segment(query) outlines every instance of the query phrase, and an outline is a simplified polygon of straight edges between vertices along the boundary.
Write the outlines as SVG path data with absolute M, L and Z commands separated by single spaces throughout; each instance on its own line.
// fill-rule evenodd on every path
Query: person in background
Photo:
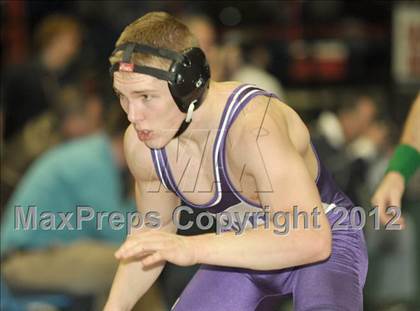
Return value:
M 18 185 L 7 205 L 1 228 L 2 277 L 13 292 L 27 291 L 60 293 L 72 295 L 82 295 L 95 297 L 95 305 L 99 308 L 111 285 L 117 264 L 113 254 L 126 235 L 126 221 L 120 229 L 111 227 L 108 216 L 104 218 L 102 228 L 99 228 L 97 212 L 106 213 L 120 212 L 125 215 L 136 210 L 132 195 L 128 196 L 126 165 L 123 154 L 123 136 L 127 123 L 124 113 L 115 105 L 107 114 L 106 129 L 83 138 L 59 145 L 44 154 L 32 164 Z M 32 225 L 28 228 L 16 228 L 19 216 L 16 211 L 18 206 L 26 217 L 31 207 L 35 207 L 34 218 L 27 216 Z M 92 213 L 94 217 L 76 230 L 76 211 L 79 206 L 90 207 L 83 215 Z M 74 213 L 69 222 L 73 229 L 66 225 L 61 229 L 57 229 L 61 222 L 60 213 Z M 48 229 L 41 228 L 42 217 L 46 212 L 54 214 L 57 220 L 44 223 Z M 65 96 L 72 96 L 75 90 L 68 90 Z
M 219 81 L 224 79 L 224 72 L 220 46 L 217 43 L 217 32 L 213 23 L 210 18 L 204 15 L 193 15 L 185 15 L 180 17 L 180 20 L 184 22 L 190 30 L 196 37 L 200 46 L 204 52 L 209 63 L 211 72 L 213 77 L 215 81 Z
M 35 159 L 54 146 L 62 142 L 88 135 L 100 130 L 102 122 L 105 97 L 104 93 L 97 88 L 88 89 L 84 82 L 79 85 L 69 85 L 60 90 L 54 105 L 38 116 L 27 122 L 23 129 L 7 142 L 2 153 L 1 170 L 2 168 L 1 182 L 3 206 L 8 199 L 28 167 Z
M 382 225 L 380 230 L 370 230 L 368 237 L 370 247 L 376 261 L 374 278 L 368 279 L 371 303 L 375 308 L 383 310 L 414 310 L 419 308 L 420 304 L 419 268 L 420 248 L 419 242 L 420 204 L 420 152 L 420 94 L 419 92 L 411 108 L 400 139 L 376 173 L 376 178 L 372 184 L 370 203 L 379 211 L 379 220 Z M 393 226 L 402 230 L 388 230 Z M 395 211 L 386 209 L 391 206 Z M 403 206 L 405 211 L 400 211 Z
M 35 56 L 26 63 L 12 66 L 6 66 L 2 73 L 3 80 L 2 85 L 5 118 L 4 135 L 4 139 L 7 141 L 15 135 L 31 120 L 41 114 L 53 105 L 60 88 L 60 79 L 63 73 L 70 63 L 76 56 L 81 44 L 82 34 L 82 25 L 74 18 L 66 15 L 58 14 L 48 16 L 38 25 L 34 35 L 34 39 L 35 47 L 37 52 Z
M 230 78 L 233 80 L 257 85 L 259 87 L 277 95 L 280 99 L 284 101 L 286 100 L 283 88 L 280 82 L 277 78 L 267 71 L 267 69 L 271 61 L 271 55 L 265 44 L 254 38 L 255 39 L 249 38 L 244 40 L 239 46 L 239 62 L 237 70 L 235 70 Z
M 364 176 L 370 154 L 364 153 L 365 149 L 355 146 L 349 147 L 371 129 L 373 133 L 373 126 L 377 113 L 377 109 L 375 101 L 371 97 L 365 96 L 350 96 L 343 100 L 336 113 L 327 111 L 323 112 L 319 117 L 311 132 L 312 136 L 312 142 L 319 153 L 320 158 L 324 161 L 336 181 L 340 187 L 355 203 L 360 205 L 360 201 L 358 200 L 357 189 L 360 182 L 364 182 Z
M 388 230 L 390 223 L 387 228 L 380 226 L 377 210 L 374 217 L 367 217 L 367 222 L 364 228 L 366 236 L 370 261 L 376 263 L 371 266 L 367 279 L 367 284 L 365 293 L 366 309 L 389 311 L 397 309 L 404 311 L 419 309 L 414 306 L 418 276 L 416 272 L 418 269 L 416 243 L 418 235 L 417 213 L 413 213 L 420 201 L 420 195 L 416 189 L 420 189 L 420 179 L 413 176 L 407 186 L 407 190 L 403 204 L 406 211 L 404 219 L 407 224 L 405 230 Z M 381 181 L 394 151 L 399 141 L 398 128 L 391 123 L 386 122 L 387 133 L 384 144 L 379 153 L 370 164 L 366 174 L 367 176 L 365 187 L 360 193 L 363 198 L 362 205 L 365 209 L 367 215 L 372 214 L 375 208 L 370 206 L 371 197 Z
M 380 219 L 383 224 L 387 223 L 394 215 L 387 213 L 388 206 L 401 207 L 401 199 L 405 190 L 405 186 L 420 166 L 420 105 L 420 91 L 413 104 L 405 124 L 403 133 L 401 137 L 400 143 L 394 152 L 385 175 L 372 198 L 372 204 L 379 207 L 380 213 Z M 404 218 L 402 215 L 398 220 L 398 224 L 404 227 Z

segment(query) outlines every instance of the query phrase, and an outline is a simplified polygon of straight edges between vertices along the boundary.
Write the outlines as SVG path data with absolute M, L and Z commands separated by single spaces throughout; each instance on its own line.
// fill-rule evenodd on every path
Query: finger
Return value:
M 401 194 L 395 191 L 392 191 L 390 195 L 390 205 L 393 206 L 400 208 L 401 206 Z
M 119 256 L 123 253 L 125 253 L 131 249 L 135 248 L 139 245 L 144 244 L 150 245 L 150 243 L 161 243 L 163 242 L 162 238 L 158 236 L 152 237 L 145 236 L 139 237 L 141 236 L 137 236 L 129 239 L 116 251 L 115 256 Z
M 140 249 L 143 243 L 142 241 L 132 241 L 128 243 L 126 243 L 119 248 L 115 253 L 115 257 L 118 259 L 125 258 L 127 253 L 134 249 L 138 251 L 142 250 Z
M 385 229 L 388 230 L 400 230 L 405 229 L 405 223 L 406 225 L 405 219 L 401 214 L 401 209 L 398 207 L 391 205 L 388 206 L 386 210 L 386 214 L 388 218 L 388 219 L 385 224 Z
M 384 226 L 388 226 L 392 224 L 400 224 L 402 227 L 402 223 L 400 221 L 401 217 L 396 216 L 397 211 L 395 210 L 400 208 L 400 199 L 395 192 L 385 192 L 376 196 L 375 201 L 379 210 L 380 221 Z
M 397 218 L 395 223 L 398 224 L 399 224 L 401 229 L 405 228 L 405 220 L 404 218 L 401 214 L 401 195 L 399 192 L 395 191 L 393 191 L 390 196 L 390 206 L 393 206 L 399 209 L 400 209 L 400 216 L 396 216 L 399 218 Z
M 118 253 L 115 253 L 115 257 L 119 260 L 126 259 L 133 257 L 140 258 L 150 253 L 151 253 L 151 251 L 147 251 L 143 249 L 141 245 L 138 245 L 129 249 L 124 250 Z
M 125 252 L 133 247 L 139 243 L 139 241 L 132 239 L 130 240 L 128 240 L 121 245 L 119 249 L 115 252 L 115 255 L 117 258 L 121 256 L 121 254 L 125 253 Z
M 393 216 L 388 213 L 387 212 L 386 208 L 383 204 L 380 209 L 379 207 L 379 212 L 380 220 L 381 224 L 385 225 L 385 226 L 391 221 L 392 217 Z
M 118 255 L 117 259 L 126 259 L 132 257 L 140 257 L 146 255 L 144 254 L 152 253 L 156 251 L 161 250 L 165 247 L 163 242 L 143 242 L 142 243 L 138 243 L 134 245 L 130 248 L 122 250 Z
M 381 195 L 377 190 L 376 193 L 372 196 L 371 200 L 371 204 L 374 206 L 377 206 L 382 204 L 383 202 L 383 200 Z
M 141 261 L 144 267 L 150 266 L 164 260 L 163 256 L 162 256 L 161 252 L 157 251 L 143 259 Z
M 381 224 L 386 225 L 390 220 L 392 216 L 390 216 L 387 212 L 387 205 L 388 199 L 382 195 L 376 195 L 373 201 L 375 208 L 377 208 L 379 213 L 379 217 Z

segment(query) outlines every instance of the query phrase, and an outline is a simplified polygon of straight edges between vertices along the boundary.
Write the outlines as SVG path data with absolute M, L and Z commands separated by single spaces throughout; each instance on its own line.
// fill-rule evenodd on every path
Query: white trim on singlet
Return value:
M 324 209 L 324 213 L 327 214 L 332 210 L 337 207 L 335 203 L 328 203 L 322 202 L 323 207 Z
M 261 206 L 257 205 L 250 201 L 248 202 L 240 195 L 237 192 L 233 185 L 232 185 L 228 176 L 227 168 L 224 167 L 223 162 L 223 158 L 221 164 L 221 169 L 224 170 L 226 182 L 234 195 L 239 200 L 243 203 L 253 207 L 261 208 Z M 247 98 L 257 92 L 261 92 L 261 96 L 267 96 L 271 99 L 273 97 L 277 97 L 272 93 L 267 92 L 261 89 L 256 89 L 256 90 L 249 92 L 242 100 L 235 104 L 230 106 L 234 106 L 234 111 L 225 119 L 229 118 L 229 124 L 232 121 L 230 117 L 233 116 Z M 330 203 L 322 202 L 322 206 L 325 214 L 327 214 L 337 207 L 335 203 Z M 314 152 L 316 156 L 317 160 L 318 169 L 319 171 L 316 178 L 316 184 L 319 178 L 321 168 L 319 159 L 318 154 Z M 312 142 L 311 144 L 312 148 L 313 148 Z M 226 155 L 220 155 L 223 157 Z M 224 135 L 228 133 L 223 133 Z
M 161 181 L 165 187 L 165 188 L 169 190 L 168 186 L 167 186 L 163 177 L 162 171 L 161 169 L 159 160 L 158 155 L 158 150 L 156 149 L 152 149 L 153 153 L 152 153 L 155 158 L 155 162 L 157 167 L 158 174 Z M 163 161 L 162 163 L 164 163 Z
M 255 86 L 247 84 L 241 87 L 233 97 L 225 114 L 223 111 L 224 117 L 221 128 L 219 129 L 220 133 L 216 142 L 216 146 L 214 147 L 213 158 L 213 167 L 215 174 L 216 192 L 210 202 L 217 196 L 217 200 L 208 206 L 210 207 L 219 203 L 222 196 L 219 169 L 218 165 L 219 161 L 218 156 L 220 152 L 221 144 L 227 133 L 225 133 L 226 127 L 230 126 L 231 117 L 235 114 L 245 100 L 246 100 L 251 96 L 258 92 L 263 92 L 261 95 L 272 97 L 273 94 L 260 89 L 255 89 L 246 94 L 239 102 L 237 98 L 245 91 L 250 88 L 255 88 Z M 174 176 L 169 174 L 173 171 L 169 171 L 169 162 L 165 163 L 164 158 L 162 153 L 162 149 L 153 149 L 153 156 L 154 156 L 159 177 L 165 187 L 170 190 L 165 182 L 164 176 L 165 174 L 173 190 L 188 204 L 194 207 L 207 206 L 207 204 L 199 205 L 194 204 L 187 199 L 182 193 L 178 187 L 174 185 L 173 181 L 176 182 L 172 177 Z M 327 214 L 337 206 L 333 203 L 328 203 L 322 202 L 322 204 L 325 214 Z M 244 203 L 253 207 L 258 207 L 253 204 L 251 205 L 242 199 L 242 197 L 236 194 L 233 187 L 230 183 L 228 179 L 225 180 L 237 199 Z M 223 160 L 222 158 L 220 170 L 226 169 L 223 164 Z M 318 162 L 319 163 L 318 155 L 316 153 Z M 226 175 L 227 171 L 225 171 Z
M 219 171 L 219 158 L 218 156 L 220 153 L 221 144 L 224 138 L 227 133 L 225 133 L 226 128 L 230 125 L 229 122 L 231 114 L 233 113 L 232 110 L 235 107 L 240 106 L 244 100 L 245 100 L 254 93 L 260 90 L 252 90 L 244 96 L 241 100 L 236 103 L 236 99 L 242 91 L 238 91 L 228 108 L 220 130 L 220 134 L 218 140 L 216 141 L 216 145 L 214 155 L 214 166 L 217 191 L 218 196 L 216 202 L 209 206 L 213 206 L 219 203 L 222 197 L 221 186 Z M 255 87 L 250 85 L 249 85 L 244 86 L 244 90 Z M 223 160 L 220 167 L 223 169 Z
M 240 195 L 231 182 L 227 169 L 227 168 L 224 167 L 224 163 L 223 159 L 225 156 L 224 154 L 220 156 L 223 156 L 221 164 L 222 166 L 222 170 L 224 170 L 225 174 L 226 184 L 227 182 L 228 186 L 236 198 L 242 202 L 250 206 L 261 208 L 261 205 L 257 204 L 256 204 L 250 200 L 247 199 Z M 257 89 L 247 94 L 244 99 L 246 99 L 250 96 L 247 95 L 256 95 L 254 94 L 259 92 L 262 94 L 257 94 L 257 96 L 260 95 L 265 96 L 269 96 L 270 100 L 273 96 L 273 94 L 265 91 L 261 89 Z M 236 112 L 241 106 L 243 103 L 242 99 L 235 107 L 234 110 L 229 118 L 229 128 L 232 124 L 231 116 L 233 119 L 233 117 Z
M 245 95 L 241 100 L 236 103 L 238 97 L 245 91 L 250 88 L 254 88 L 255 86 L 247 84 L 239 88 L 230 103 L 223 120 L 221 120 L 222 124 L 219 130 L 220 131 L 216 143 L 215 141 L 216 146 L 214 147 L 213 158 L 213 168 L 215 176 L 216 192 L 211 200 L 205 204 L 201 205 L 194 204 L 187 199 L 182 193 L 179 188 L 174 185 L 175 180 L 172 180 L 173 175 L 170 175 L 172 171 L 169 171 L 169 162 L 165 165 L 162 153 L 162 150 L 157 150 L 160 152 L 156 153 L 162 158 L 163 168 L 170 184 L 174 191 L 189 205 L 196 207 L 200 207 L 206 206 L 210 207 L 215 205 L 219 203 L 222 197 L 222 192 L 219 172 L 218 159 L 218 155 L 220 151 L 221 143 L 225 135 L 224 131 L 226 128 L 233 108 L 238 104 L 239 105 L 251 95 L 256 92 L 261 90 L 254 90 Z M 211 202 L 216 199 L 212 204 L 207 204 Z M 222 117 L 224 113 L 223 111 Z

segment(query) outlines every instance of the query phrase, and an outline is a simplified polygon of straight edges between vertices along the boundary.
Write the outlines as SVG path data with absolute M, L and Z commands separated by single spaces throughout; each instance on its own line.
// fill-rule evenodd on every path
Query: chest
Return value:
M 198 205 L 204 205 L 211 201 L 221 189 L 220 184 L 222 179 L 227 182 L 245 198 L 258 204 L 258 199 L 255 181 L 250 175 L 246 173 L 246 162 L 236 166 L 229 153 L 222 153 L 222 148 L 223 140 L 217 140 L 215 136 L 210 135 L 207 142 L 202 148 L 192 145 L 186 145 L 178 144 L 166 149 L 168 163 L 167 168 L 172 176 L 173 181 L 176 185 L 179 191 L 188 201 Z

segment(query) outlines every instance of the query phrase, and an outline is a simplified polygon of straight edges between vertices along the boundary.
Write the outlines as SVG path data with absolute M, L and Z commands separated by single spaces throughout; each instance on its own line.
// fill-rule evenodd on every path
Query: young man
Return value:
M 34 161 L 23 176 L 7 204 L 2 218 L 0 236 L 1 276 L 10 288 L 12 293 L 55 293 L 70 297 L 84 296 L 93 298 L 94 304 L 102 307 L 106 296 L 110 288 L 117 266 L 113 255 L 125 237 L 126 228 L 119 226 L 119 230 L 110 223 L 111 214 L 124 215 L 135 212 L 135 205 L 131 196 L 127 196 L 124 192 L 125 185 L 124 174 L 127 168 L 123 153 L 123 137 L 127 124 L 124 112 L 114 106 L 108 111 L 105 128 L 85 137 L 57 145 Z M 79 95 L 74 94 L 70 97 L 74 99 Z M 96 229 L 101 225 L 101 230 Z M 70 303 L 76 303 L 70 299 Z
M 352 203 L 334 184 L 330 176 L 320 163 L 311 146 L 308 130 L 293 109 L 254 86 L 231 82 L 217 83 L 209 79 L 210 74 L 204 55 L 196 46 L 195 38 L 184 25 L 166 13 L 155 12 L 146 15 L 129 25 L 121 34 L 111 58 L 114 88 L 131 124 L 125 134 L 125 152 L 128 164 L 135 178 L 138 209 L 142 214 L 152 211 L 159 212 L 160 228 L 152 230 L 144 226 L 134 231 L 116 253 L 116 257 L 121 260 L 105 310 L 129 310 L 156 280 L 167 261 L 184 266 L 198 264 L 202 266 L 173 307 L 173 310 L 262 310 L 268 298 L 293 294 L 295 310 L 362 310 L 362 291 L 367 269 L 366 251 L 362 231 L 351 228 L 348 214 L 341 222 L 348 230 L 332 232 L 331 226 L 341 215 L 333 212 L 336 205 L 350 210 Z M 194 236 L 176 236 L 178 213 L 174 213 L 182 200 L 186 205 L 216 214 L 233 212 L 231 230 Z M 237 235 L 234 229 L 242 224 L 237 220 L 257 212 L 267 211 L 265 220 L 249 218 L 247 230 Z M 289 222 L 295 225 L 282 235 L 275 230 L 279 214 L 292 216 Z M 303 213 L 313 215 L 317 210 L 317 217 L 303 217 Z M 292 213 L 294 208 L 302 215 Z

